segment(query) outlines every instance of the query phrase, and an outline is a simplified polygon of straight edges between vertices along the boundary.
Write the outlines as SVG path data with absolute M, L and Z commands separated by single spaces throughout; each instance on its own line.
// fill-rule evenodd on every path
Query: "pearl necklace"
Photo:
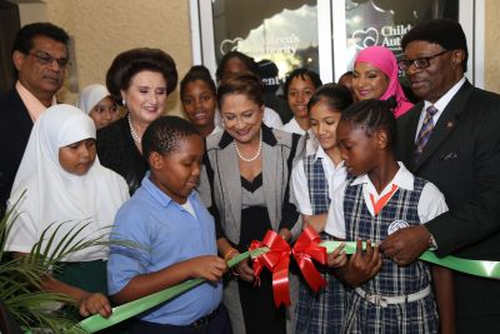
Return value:
M 245 162 L 251 162 L 255 160 L 260 156 L 262 147 L 262 133 L 261 131 L 259 138 L 259 147 L 254 157 L 248 158 L 243 157 L 240 151 L 239 150 L 238 146 L 234 140 L 233 142 L 234 146 L 237 154 L 240 159 Z
M 131 121 L 130 114 L 129 114 L 127 118 L 128 118 L 128 121 L 131 133 L 133 139 L 136 143 L 141 144 L 141 139 L 137 134 L 133 126 Z

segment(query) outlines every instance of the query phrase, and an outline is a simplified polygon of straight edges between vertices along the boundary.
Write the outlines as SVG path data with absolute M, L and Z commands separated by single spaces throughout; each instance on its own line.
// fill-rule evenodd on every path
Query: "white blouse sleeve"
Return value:
M 310 199 L 307 179 L 305 173 L 304 166 L 304 162 L 302 158 L 294 167 L 292 171 L 292 190 L 294 201 L 300 213 L 306 215 L 313 215 Z
M 420 220 L 422 224 L 424 224 L 438 216 L 443 213 L 447 212 L 448 208 L 444 196 L 435 185 L 430 182 L 427 182 L 424 187 L 421 194 L 417 209 Z
M 325 232 L 337 238 L 341 239 L 345 239 L 346 235 L 344 212 L 343 203 L 344 199 L 344 195 L 347 182 L 344 182 L 344 184 L 340 186 L 334 191 L 329 209 L 325 228 Z

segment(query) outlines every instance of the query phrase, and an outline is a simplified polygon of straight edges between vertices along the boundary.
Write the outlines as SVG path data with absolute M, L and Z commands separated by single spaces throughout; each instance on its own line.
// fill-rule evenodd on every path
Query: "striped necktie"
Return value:
M 429 140 L 433 130 L 434 126 L 433 116 L 438 112 L 438 109 L 431 105 L 426 109 L 425 117 L 423 123 L 416 140 L 415 144 L 415 148 L 414 157 L 417 162 L 423 151 L 425 146 Z

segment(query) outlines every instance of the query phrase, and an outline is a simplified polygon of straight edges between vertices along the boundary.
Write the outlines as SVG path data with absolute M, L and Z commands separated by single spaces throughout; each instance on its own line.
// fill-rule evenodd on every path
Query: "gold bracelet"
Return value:
M 238 250 L 234 248 L 232 248 L 224 255 L 224 259 L 227 263 L 233 256 L 234 258 L 234 255 L 239 254 Z

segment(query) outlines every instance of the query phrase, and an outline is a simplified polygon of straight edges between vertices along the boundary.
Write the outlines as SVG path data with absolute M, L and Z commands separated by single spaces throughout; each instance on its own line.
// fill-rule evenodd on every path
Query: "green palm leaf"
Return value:
M 0 300 L 5 306 L 9 313 L 17 323 L 28 329 L 35 328 L 46 328 L 51 330 L 55 333 L 86 333 L 75 326 L 79 319 L 69 319 L 66 312 L 51 311 L 49 306 L 59 303 L 63 303 L 72 307 L 76 306 L 74 300 L 67 296 L 61 294 L 41 291 L 42 283 L 48 273 L 58 270 L 58 265 L 64 258 L 73 253 L 94 246 L 108 246 L 112 243 L 130 247 L 139 247 L 135 243 L 124 241 L 108 241 L 109 228 L 103 229 L 101 235 L 90 240 L 85 237 L 85 229 L 91 222 L 90 220 L 78 223 L 72 222 L 54 223 L 48 226 L 42 233 L 39 240 L 25 256 L 7 259 L 5 252 L 5 241 L 18 215 L 15 209 L 24 194 L 19 199 L 0 221 L 0 255 L 2 259 L 0 266 Z M 62 227 L 69 223 L 75 224 L 57 243 L 55 240 Z

